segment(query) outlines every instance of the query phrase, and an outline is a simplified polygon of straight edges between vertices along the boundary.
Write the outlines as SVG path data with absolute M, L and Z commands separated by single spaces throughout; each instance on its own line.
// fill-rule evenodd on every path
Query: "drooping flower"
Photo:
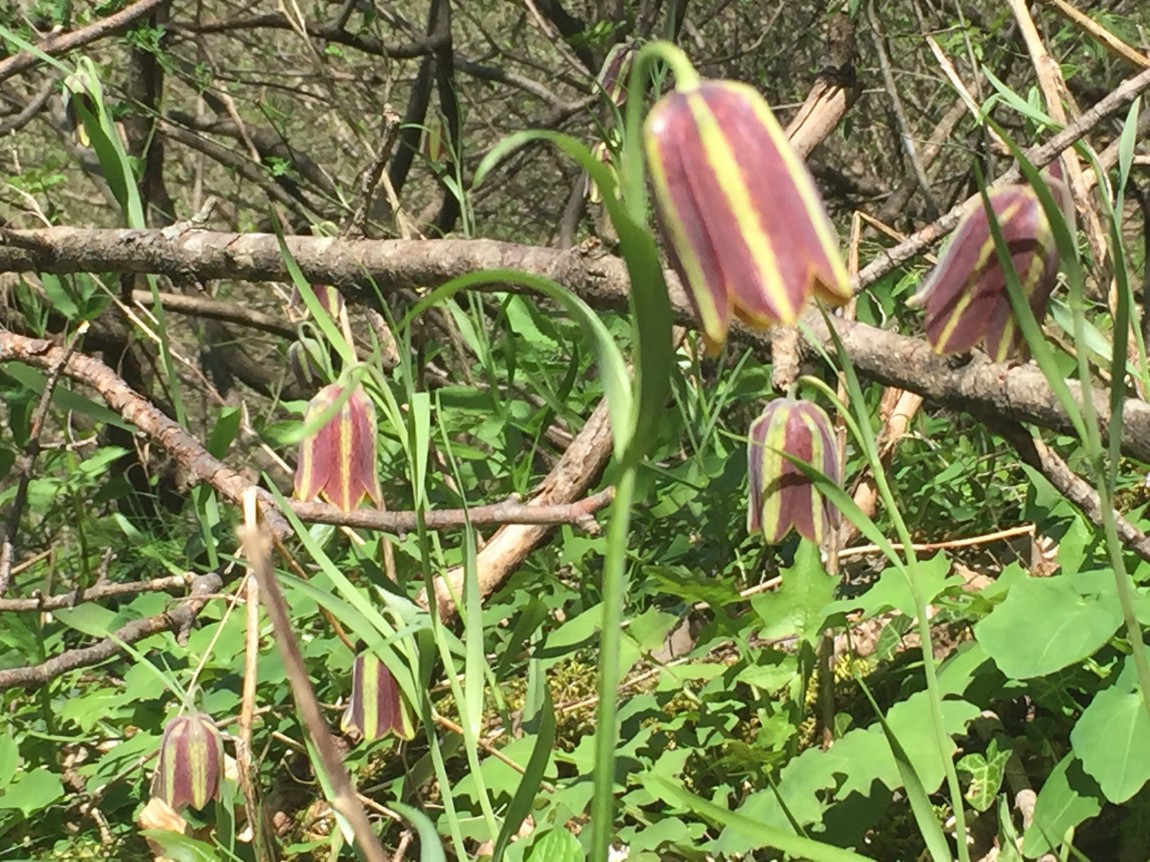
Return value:
M 223 748 L 220 733 L 211 718 L 201 713 L 188 713 L 176 717 L 166 725 L 161 744 L 159 765 L 154 775 L 152 794 L 164 800 L 176 813 L 189 806 L 200 810 L 210 800 L 219 798 L 220 782 L 223 771 Z
M 809 401 L 780 397 L 770 402 L 750 427 L 748 450 L 750 497 L 747 528 L 751 532 L 761 531 L 766 541 L 772 544 L 780 543 L 792 529 L 813 542 L 820 543 L 830 528 L 838 524 L 838 510 L 824 499 L 816 489 L 814 481 L 782 453 L 809 464 L 837 483 L 841 483 L 842 477 L 834 431 L 830 419 L 820 407 Z
M 965 353 L 980 342 L 993 362 L 1003 362 L 1013 357 L 1025 360 L 1030 352 L 1011 307 L 1006 282 L 1006 274 L 999 260 L 985 206 L 977 205 L 960 222 L 948 247 L 909 304 L 924 307 L 926 336 L 938 354 Z M 1036 191 L 1029 185 L 1015 185 L 989 191 L 989 200 L 1021 285 L 1036 319 L 1041 323 L 1058 278 L 1059 256 L 1053 232 Z M 1073 231 L 1073 213 L 1068 190 L 1057 169 L 1048 173 L 1048 185 L 1061 206 Z
M 345 512 L 351 512 L 366 496 L 379 505 L 383 501 L 376 468 L 376 423 L 374 406 L 362 389 L 357 387 L 345 396 L 343 385 L 332 384 L 322 389 L 309 403 L 304 424 L 311 423 L 343 399 L 343 403 L 334 417 L 302 442 L 295 477 L 295 497 L 301 500 L 315 500 L 321 496 Z
M 708 349 L 713 353 L 724 343 L 732 315 L 757 328 L 794 324 L 812 293 L 829 304 L 840 305 L 851 297 L 849 281 L 833 229 L 811 175 L 792 148 L 766 102 L 751 86 L 729 81 L 691 81 L 661 98 L 649 113 L 644 130 L 644 143 L 653 184 L 656 213 L 668 244 L 669 256 L 695 308 Z
M 411 739 L 414 735 L 412 720 L 405 700 L 394 677 L 383 662 L 374 653 L 367 651 L 356 656 L 353 668 L 352 689 L 351 697 L 342 717 L 341 726 L 346 731 L 355 730 L 368 742 L 392 733 L 403 739 Z

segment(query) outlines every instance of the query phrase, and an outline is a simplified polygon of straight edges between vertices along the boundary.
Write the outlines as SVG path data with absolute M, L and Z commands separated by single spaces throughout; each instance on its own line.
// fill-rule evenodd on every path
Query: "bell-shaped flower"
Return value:
M 309 403 L 304 425 L 312 424 L 342 401 L 334 416 L 302 441 L 295 477 L 295 497 L 301 500 L 315 500 L 321 496 L 345 512 L 351 512 L 366 496 L 379 505 L 383 502 L 376 466 L 376 423 L 374 405 L 359 386 L 345 394 L 344 386 L 331 384 L 320 391 Z
M 750 427 L 748 451 L 750 498 L 747 529 L 751 532 L 761 531 L 766 541 L 772 544 L 780 543 L 792 529 L 813 542 L 820 543 L 830 528 L 838 525 L 838 510 L 819 495 L 813 480 L 786 456 L 811 465 L 836 483 L 842 483 L 841 469 L 833 426 L 826 413 L 813 402 L 781 397 L 770 402 Z
M 810 173 L 790 145 L 767 103 L 754 88 L 734 81 L 694 81 L 662 97 L 650 111 L 644 129 L 644 144 L 653 185 L 655 207 L 671 260 L 693 304 L 709 351 L 714 353 L 725 340 L 732 315 L 756 328 L 794 324 L 812 293 L 834 306 L 851 298 L 850 284 L 834 231 Z
M 373 652 L 363 652 L 356 656 L 353 668 L 351 697 L 342 717 L 341 726 L 345 732 L 354 730 L 366 741 L 372 741 L 393 733 L 404 739 L 410 739 L 415 735 L 412 719 L 406 702 L 393 675 L 382 661 Z
M 1013 357 L 1024 359 L 1029 355 L 1027 344 L 1013 312 L 1007 290 L 1006 275 L 997 252 L 985 206 L 980 204 L 965 214 L 938 263 L 909 304 L 924 307 L 926 336 L 938 354 L 965 353 L 980 342 L 993 362 L 1003 362 Z M 1022 289 L 1037 320 L 1041 323 L 1058 278 L 1059 256 L 1053 232 L 1037 194 L 1030 185 L 1014 185 L 989 191 L 989 199 Z M 1048 174 L 1048 184 L 1073 230 L 1073 212 L 1067 187 L 1056 169 Z
M 161 798 L 174 810 L 178 812 L 189 806 L 198 809 L 203 808 L 209 800 L 218 799 L 224 760 L 221 735 L 211 718 L 201 713 L 188 713 L 176 717 L 167 724 L 161 743 L 159 765 L 154 775 L 152 791 L 153 796 Z

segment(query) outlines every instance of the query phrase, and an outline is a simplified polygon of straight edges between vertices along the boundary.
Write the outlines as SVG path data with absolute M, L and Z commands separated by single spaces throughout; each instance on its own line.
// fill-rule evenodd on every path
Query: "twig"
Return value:
M 135 4 L 94 22 L 78 30 L 54 34 L 43 40 L 36 46 L 39 52 L 52 56 L 59 55 L 91 43 L 105 36 L 113 34 L 125 28 L 134 21 L 148 14 L 167 0 L 139 0 Z M 37 55 L 25 50 L 0 61 L 0 82 L 40 64 L 41 60 Z
M 382 126 L 379 143 L 372 161 L 360 176 L 360 202 L 341 236 L 366 237 L 366 225 L 371 207 L 373 197 L 383 175 L 400 131 L 401 119 L 390 105 L 385 105 L 382 112 Z M 398 201 L 390 201 L 397 216 L 399 212 Z M 394 197 L 393 190 L 390 197 Z
M 368 862 L 390 862 L 390 858 L 378 840 L 356 793 L 318 704 L 297 642 L 294 636 L 286 602 L 277 582 L 270 557 L 271 540 L 267 526 L 259 522 L 256 493 L 253 487 L 244 496 L 244 525 L 241 536 L 250 574 L 258 581 L 268 618 L 271 622 L 300 717 L 312 740 L 331 789 L 330 801 L 333 807 L 351 826 L 358 850 Z
M 911 131 L 911 127 L 899 95 L 887 51 L 874 7 L 874 0 L 868 0 L 866 12 L 886 91 L 891 104 L 901 145 L 913 175 L 916 179 L 927 205 L 929 217 L 936 217 L 940 210 L 931 188 L 923 166 L 919 160 Z
M 1103 45 L 1115 56 L 1139 68 L 1150 68 L 1150 58 L 1140 53 L 1121 39 L 1064 0 L 1044 0 L 1050 5 L 1054 6 L 1058 12 Z
M 991 427 L 1011 443 L 1023 461 L 1041 472 L 1061 494 L 1078 508 L 1095 527 L 1101 529 L 1103 525 L 1101 505 L 1097 491 L 1071 469 L 1066 462 L 1039 439 L 1017 423 L 994 423 Z M 1124 518 L 1119 512 L 1115 511 L 1114 516 L 1118 535 L 1124 545 L 1144 560 L 1150 561 L 1150 538 Z
M 35 594 L 31 597 L 18 599 L 0 599 L 0 613 L 9 612 L 42 612 L 74 607 L 80 603 L 100 601 L 105 599 L 149 592 L 171 591 L 187 587 L 193 583 L 195 575 L 190 572 L 181 575 L 169 576 L 145 581 L 116 583 L 102 582 L 88 588 L 80 588 L 67 593 L 47 596 Z
M 90 646 L 67 651 L 38 665 L 13 668 L 0 670 L 0 692 L 15 687 L 36 688 L 70 671 L 98 664 L 117 654 L 124 644 L 131 644 L 153 635 L 169 631 L 179 634 L 186 632 L 209 599 L 222 587 L 222 580 L 215 572 L 195 577 L 189 596 L 164 613 L 128 623 L 109 636 Z

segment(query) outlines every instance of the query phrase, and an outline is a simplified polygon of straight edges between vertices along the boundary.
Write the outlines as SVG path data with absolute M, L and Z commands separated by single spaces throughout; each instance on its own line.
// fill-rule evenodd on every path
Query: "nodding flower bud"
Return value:
M 393 733 L 404 739 L 411 739 L 414 735 L 412 720 L 405 700 L 393 675 L 374 653 L 364 652 L 356 656 L 353 668 L 352 691 L 348 705 L 342 717 L 341 726 L 346 731 L 357 731 L 365 741 L 371 741 Z
M 750 428 L 748 451 L 750 498 L 747 529 L 752 532 L 761 531 L 766 541 L 772 544 L 780 543 L 792 529 L 813 542 L 821 543 L 830 528 L 838 525 L 839 512 L 816 491 L 815 482 L 786 456 L 811 465 L 836 483 L 843 481 L 833 425 L 826 413 L 812 402 L 782 396 L 769 403 Z
M 644 128 L 644 144 L 653 185 L 655 208 L 671 260 L 696 311 L 709 352 L 715 353 L 725 340 L 732 316 L 758 328 L 794 324 L 812 293 L 831 305 L 841 305 L 851 297 L 849 278 L 839 252 L 837 240 L 812 177 L 791 146 L 765 100 L 751 87 L 734 81 L 695 81 L 662 97 L 650 111 Z
M 379 506 L 383 500 L 376 468 L 376 424 L 374 406 L 362 389 L 357 387 L 345 396 L 344 387 L 339 384 L 331 384 L 320 391 L 309 403 L 304 424 L 311 423 L 343 399 L 342 405 L 333 417 L 302 441 L 295 477 L 295 497 L 301 500 L 314 500 L 322 496 L 344 512 L 351 512 L 367 496 Z
M 595 83 L 614 106 L 621 108 L 626 104 L 628 93 L 627 88 L 637 48 L 634 42 L 626 42 L 613 45 L 607 54 Z
M 909 304 L 924 307 L 926 336 L 938 354 L 965 353 L 980 342 L 993 362 L 1003 362 L 1011 358 L 1026 359 L 1030 351 L 1011 307 L 1005 273 L 996 248 L 985 206 L 981 202 L 964 216 L 939 261 Z M 1060 263 L 1053 231 L 1035 190 L 1030 185 L 1015 185 L 989 191 L 989 201 L 1022 288 L 1036 319 L 1041 323 L 1056 282 Z M 1049 187 L 1059 202 L 1073 231 L 1073 210 L 1069 203 L 1069 191 L 1057 169 L 1047 173 Z
M 219 798 L 220 780 L 223 773 L 223 748 L 220 733 L 211 718 L 201 713 L 190 713 L 175 717 L 166 726 L 161 743 L 159 765 L 153 779 L 152 795 L 162 799 L 174 810 L 178 812 L 189 806 L 198 809 L 202 808 L 211 800 Z

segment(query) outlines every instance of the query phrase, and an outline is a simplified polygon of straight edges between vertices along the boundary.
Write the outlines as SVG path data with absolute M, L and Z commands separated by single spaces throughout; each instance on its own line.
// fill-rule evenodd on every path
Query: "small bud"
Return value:
M 596 84 L 612 104 L 619 108 L 626 104 L 628 93 L 627 88 L 635 55 L 637 51 L 635 43 L 627 42 L 613 45 L 607 55 L 596 80 Z
M 372 741 L 393 733 L 404 739 L 411 739 L 415 733 L 407 705 L 392 674 L 374 653 L 365 652 L 356 656 L 353 668 L 352 691 L 349 703 L 342 717 L 341 726 L 346 731 L 356 731 L 367 741 Z
M 926 336 L 938 354 L 965 353 L 980 342 L 993 362 L 1003 362 L 1013 357 L 1024 359 L 1030 354 L 1024 336 L 1013 313 L 1006 285 L 1006 276 L 996 250 L 985 206 L 980 203 L 962 218 L 948 247 L 910 304 L 924 307 Z M 1059 257 L 1053 232 L 1035 190 L 1028 185 L 1015 185 L 989 191 L 989 200 L 1021 285 L 1036 319 L 1041 323 L 1057 280 Z M 1050 188 L 1066 211 L 1073 226 L 1073 209 L 1068 207 L 1069 193 L 1057 170 L 1048 174 Z
M 668 245 L 669 256 L 695 309 L 709 351 L 715 353 L 726 338 L 732 315 L 759 329 L 795 323 L 811 293 L 836 306 L 852 297 L 849 280 L 833 229 L 809 172 L 791 147 L 767 104 L 753 87 L 729 81 L 702 81 L 668 93 L 651 109 L 644 128 L 644 140 L 653 186 L 656 213 Z
M 750 428 L 748 451 L 750 497 L 748 531 L 761 531 L 767 543 L 778 544 L 793 529 L 809 540 L 820 544 L 828 530 L 838 524 L 838 510 L 819 495 L 812 480 L 782 453 L 811 465 L 838 484 L 842 481 L 837 445 L 832 424 L 826 413 L 813 402 L 781 397 L 769 403 Z
M 367 496 L 379 506 L 382 502 L 382 495 L 376 470 L 376 424 L 374 406 L 362 389 L 352 389 L 336 416 L 302 442 L 295 478 L 295 497 L 301 500 L 314 500 L 321 496 L 345 512 L 353 511 Z M 321 390 L 309 404 L 304 424 L 312 422 L 341 399 L 345 390 L 340 384 L 332 384 Z
M 312 284 L 311 288 L 315 295 L 320 306 L 338 323 L 346 312 L 346 305 L 341 292 L 335 287 L 330 285 Z M 293 287 L 289 300 L 289 316 L 294 320 L 306 319 L 309 315 L 309 309 L 300 292 L 298 287 Z
M 611 149 L 606 141 L 600 141 L 591 150 L 593 156 L 599 161 L 606 165 L 613 175 L 616 175 Z M 602 193 L 598 186 L 588 174 L 586 180 L 584 193 L 589 202 L 598 204 L 602 202 Z
M 161 743 L 159 765 L 153 779 L 153 796 L 161 798 L 177 813 L 188 806 L 198 809 L 203 808 L 209 800 L 218 799 L 223 768 L 223 748 L 220 733 L 211 718 L 201 713 L 190 713 L 173 718 L 166 726 Z

